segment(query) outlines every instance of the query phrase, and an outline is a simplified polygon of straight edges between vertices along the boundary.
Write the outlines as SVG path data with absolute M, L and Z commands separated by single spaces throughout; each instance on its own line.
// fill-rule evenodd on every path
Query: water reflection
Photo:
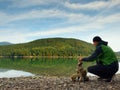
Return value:
M 59 76 L 69 76 L 74 73 L 75 73 L 76 66 L 78 62 L 77 59 L 69 58 L 0 58 L 0 78 L 5 76 L 6 77 L 14 77 L 27 76 L 31 76 L 34 74 L 40 75 L 44 75 Z M 95 64 L 95 62 L 84 62 L 83 65 L 83 67 L 87 69 L 87 67 Z M 92 74 L 88 73 L 89 76 L 93 76 Z M 120 69 L 119 68 L 119 72 L 116 73 L 120 73 Z M 31 73 L 29 73 L 30 71 Z M 32 72 L 33 74 L 31 74 Z M 24 72 L 25 71 L 27 72 Z
M 34 76 L 34 74 L 28 72 L 15 70 L 10 70 L 4 69 L 0 69 L 0 78 L 10 78 L 17 77 L 21 77 Z

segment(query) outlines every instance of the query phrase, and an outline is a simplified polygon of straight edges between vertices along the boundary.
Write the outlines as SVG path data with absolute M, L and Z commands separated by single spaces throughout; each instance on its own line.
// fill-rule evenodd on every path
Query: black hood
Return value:
M 95 47 L 98 47 L 102 45 L 103 45 L 107 46 L 108 44 L 108 42 L 101 40 L 103 41 L 100 41 L 98 45 Z
M 108 43 L 109 42 L 103 41 L 102 41 L 98 44 L 101 45 L 106 45 L 107 47 Z

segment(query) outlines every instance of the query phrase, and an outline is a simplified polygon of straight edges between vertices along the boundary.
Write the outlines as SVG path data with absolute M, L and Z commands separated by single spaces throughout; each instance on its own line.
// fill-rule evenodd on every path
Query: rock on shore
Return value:
M 120 74 L 116 75 L 112 82 L 108 83 L 107 83 L 103 81 L 97 81 L 97 77 L 89 77 L 90 79 L 90 81 L 83 83 L 85 82 L 72 82 L 70 78 L 71 77 L 53 77 L 41 76 L 27 77 L 11 78 L 1 78 L 0 81 L 0 90 L 119 90 L 120 88 Z

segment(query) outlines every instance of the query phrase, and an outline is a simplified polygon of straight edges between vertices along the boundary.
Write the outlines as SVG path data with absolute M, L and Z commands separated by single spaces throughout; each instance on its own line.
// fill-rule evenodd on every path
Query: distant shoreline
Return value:
M 0 58 L 51 58 L 55 59 L 62 58 L 72 58 L 70 59 L 74 58 L 78 58 L 77 59 L 81 57 L 89 57 L 87 56 L 0 56 Z M 116 57 L 119 59 L 120 59 L 120 57 Z
M 0 58 L 80 58 L 80 56 L 0 56 Z M 86 56 L 81 56 L 84 57 Z

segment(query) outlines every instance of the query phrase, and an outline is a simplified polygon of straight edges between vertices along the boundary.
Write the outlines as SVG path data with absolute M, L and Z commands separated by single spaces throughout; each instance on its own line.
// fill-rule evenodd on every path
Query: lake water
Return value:
M 2 69 L 0 69 L 0 78 L 10 78 L 17 77 L 21 77 L 34 76 L 34 74 L 28 72 L 16 70 Z
M 6 77 L 10 78 L 11 77 L 22 77 L 20 76 L 24 77 L 28 76 L 41 75 L 47 75 L 62 76 L 70 76 L 74 73 L 75 73 L 77 63 L 77 59 L 46 59 L 48 58 L 40 59 L 35 58 L 33 59 L 21 59 L 23 58 L 15 59 L 11 59 L 1 58 L 0 61 L 0 78 Z M 86 68 L 91 65 L 95 64 L 95 62 L 88 63 L 84 62 L 83 66 L 85 67 L 83 68 Z M 92 74 L 88 73 L 89 76 L 93 76 Z M 120 73 L 120 69 L 119 72 L 117 73 Z

